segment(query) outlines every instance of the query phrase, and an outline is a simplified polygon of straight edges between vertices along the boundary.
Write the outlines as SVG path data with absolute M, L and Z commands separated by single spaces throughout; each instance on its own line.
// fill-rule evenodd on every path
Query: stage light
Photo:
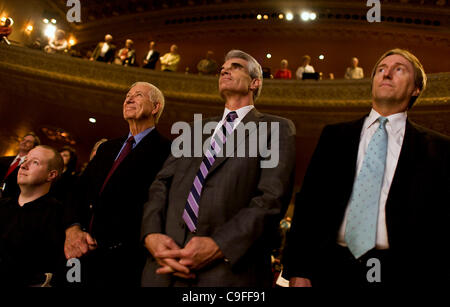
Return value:
M 322 53 L 320 56 L 319 54 L 319 59 L 322 60 L 324 59 L 324 55 Z
M 300 16 L 303 21 L 315 20 L 317 17 L 316 13 L 312 12 L 305 11 L 301 12 Z
M 29 33 L 33 31 L 33 26 L 29 24 L 28 26 L 27 24 L 26 31 L 27 32 Z
M 310 16 L 308 15 L 310 15 L 309 12 L 302 12 L 301 15 L 300 14 L 302 20 L 304 21 L 308 21 Z
M 268 15 L 265 14 L 263 17 L 263 19 L 268 20 L 269 16 L 268 18 Z
M 262 15 L 260 14 L 258 14 L 257 17 L 258 20 L 261 20 L 262 19 Z
M 293 16 L 294 17 L 292 13 L 287 13 L 286 15 L 286 19 L 289 21 L 293 20 Z
M 48 24 L 44 31 L 44 35 L 51 39 L 53 39 L 55 35 L 56 29 L 57 28 L 53 25 L 49 24 L 49 26 Z
M 49 23 L 49 20 L 46 18 L 44 18 L 43 21 L 46 25 L 47 24 Z
M 94 123 L 96 123 L 96 119 L 92 117 L 90 119 L 89 117 L 89 122 Z
M 76 44 L 76 39 L 72 37 L 70 37 L 68 42 L 70 46 L 72 46 Z
M 51 23 L 56 24 L 56 20 L 55 19 L 51 19 Z
M 265 55 L 267 56 L 266 57 L 269 59 L 273 56 L 269 53 Z
M 5 17 L 1 17 L 0 21 L 3 23 L 5 22 L 7 18 Z
M 280 13 L 278 16 L 279 19 L 284 19 L 284 15 Z

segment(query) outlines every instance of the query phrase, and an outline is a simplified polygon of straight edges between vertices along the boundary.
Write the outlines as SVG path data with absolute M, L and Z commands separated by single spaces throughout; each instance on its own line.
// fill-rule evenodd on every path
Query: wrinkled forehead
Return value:
M 150 87 L 148 85 L 139 83 L 130 88 L 130 89 L 127 94 L 132 94 L 138 92 L 142 92 L 146 94 L 150 91 Z
M 231 58 L 227 60 L 226 60 L 222 66 L 224 68 L 230 67 L 233 65 L 239 65 L 243 67 L 247 70 L 248 70 L 248 61 L 245 60 L 240 58 Z
M 383 66 L 389 66 L 396 65 L 400 64 L 405 66 L 412 71 L 413 70 L 413 66 L 411 62 L 407 59 L 401 55 L 397 54 L 393 54 L 386 57 L 382 60 L 380 62 L 378 65 L 378 67 Z

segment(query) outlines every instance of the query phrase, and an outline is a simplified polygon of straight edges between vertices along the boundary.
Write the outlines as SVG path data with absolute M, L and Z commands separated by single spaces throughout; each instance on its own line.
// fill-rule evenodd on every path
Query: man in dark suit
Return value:
M 143 60 L 143 68 L 154 69 L 158 60 L 159 60 L 160 54 L 157 50 L 155 50 L 156 43 L 153 41 L 151 41 L 149 45 L 149 50 Z
M 449 255 L 447 246 L 450 230 L 448 221 L 450 216 L 450 142 L 449 138 L 413 123 L 407 117 L 407 111 L 426 87 L 426 76 L 420 61 L 409 52 L 401 49 L 393 49 L 382 55 L 372 71 L 372 109 L 369 115 L 356 121 L 326 126 L 323 131 L 307 171 L 301 191 L 297 194 L 295 211 L 284 260 L 284 277 L 290 280 L 290 286 L 347 287 L 395 286 L 411 285 L 420 287 L 449 285 L 450 277 L 448 263 Z
M 108 35 L 105 35 L 105 41 L 103 42 L 99 42 L 94 50 L 91 58 L 89 59 L 92 61 L 97 61 L 109 63 L 112 63 L 114 59 L 116 50 L 116 46 L 115 45 L 111 43 L 113 39 L 113 38 L 110 34 L 106 34 Z
M 20 193 L 20 189 L 17 183 L 17 177 L 20 166 L 24 161 L 28 152 L 36 146 L 40 145 L 40 140 L 34 132 L 28 132 L 22 139 L 19 144 L 19 151 L 17 156 L 8 156 L 0 158 L 0 197 L 17 197 Z
M 194 144 L 198 136 L 188 135 L 187 140 L 199 153 L 192 157 L 189 153 L 181 156 L 172 148 L 172 153 L 150 188 L 148 201 L 144 206 L 144 212 L 141 236 L 150 253 L 142 277 L 142 286 L 249 286 L 270 287 L 272 283 L 271 260 L 270 254 L 279 222 L 284 214 L 291 197 L 295 164 L 295 128 L 291 120 L 258 112 L 254 106 L 254 102 L 260 93 L 262 86 L 262 68 L 253 57 L 239 50 L 232 50 L 227 54 L 219 78 L 219 91 L 225 102 L 225 111 L 221 117 L 194 123 L 194 131 L 197 124 L 205 124 L 214 130 L 202 138 L 210 137 L 204 143 L 205 152 Z M 267 147 L 273 151 L 269 154 L 261 149 L 257 154 L 254 141 L 259 138 L 260 142 L 266 141 Z M 246 155 L 235 154 L 244 148 Z M 277 162 L 272 165 L 265 165 L 272 159 Z M 184 149 L 192 147 L 183 143 Z M 234 146 L 235 142 L 245 147 Z M 268 133 L 263 127 L 270 127 Z M 249 154 L 254 149 L 254 155 Z
M 160 90 L 147 82 L 138 82 L 131 86 L 123 104 L 123 115 L 129 126 L 129 136 L 105 142 L 99 147 L 95 156 L 86 168 L 71 196 L 66 215 L 66 233 L 65 250 L 66 258 L 82 257 L 82 270 L 86 270 L 84 282 L 88 286 L 138 286 L 145 258 L 144 249 L 140 241 L 140 225 L 142 217 L 142 207 L 148 197 L 148 188 L 170 152 L 170 142 L 160 135 L 155 126 L 164 108 L 164 97 Z

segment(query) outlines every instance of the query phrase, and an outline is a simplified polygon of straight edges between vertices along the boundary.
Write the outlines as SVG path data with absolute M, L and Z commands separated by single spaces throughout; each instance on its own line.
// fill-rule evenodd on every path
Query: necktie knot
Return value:
M 127 143 L 131 145 L 133 145 L 135 142 L 135 140 L 133 136 L 132 135 L 127 139 Z
M 386 122 L 387 124 L 388 119 L 385 117 L 381 116 L 378 118 L 379 124 L 380 122 L 380 127 L 383 127 L 384 130 L 385 127 Z
M 236 112 L 234 111 L 232 111 L 228 113 L 226 117 L 227 122 L 234 122 L 234 121 L 238 116 Z

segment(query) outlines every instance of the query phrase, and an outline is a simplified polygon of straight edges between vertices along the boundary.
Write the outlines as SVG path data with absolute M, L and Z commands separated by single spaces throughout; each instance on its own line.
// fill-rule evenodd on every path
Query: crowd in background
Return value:
M 169 51 L 161 56 L 159 51 L 156 48 L 156 42 L 150 41 L 148 49 L 140 64 L 136 57 L 136 53 L 133 40 L 126 39 L 123 47 L 118 49 L 116 45 L 112 43 L 113 39 L 112 35 L 106 34 L 103 42 L 99 42 L 93 51 L 88 51 L 86 56 L 89 60 L 128 66 L 141 67 L 154 70 L 159 60 L 161 71 L 172 72 L 176 72 L 180 70 L 179 64 L 181 60 L 177 44 L 172 44 Z M 317 72 L 311 64 L 311 57 L 308 55 L 303 55 L 301 59 L 301 64 L 296 70 L 294 75 L 289 68 L 289 64 L 287 59 L 282 59 L 279 69 L 273 75 L 269 68 L 263 68 L 264 78 L 305 80 L 307 79 L 320 80 L 325 77 L 321 73 Z M 70 49 L 63 30 L 57 30 L 54 38 L 49 40 L 49 44 L 44 47 L 44 51 L 48 53 L 67 53 Z M 197 67 L 198 74 L 203 75 L 217 75 L 219 71 L 219 66 L 213 58 L 215 52 L 208 50 L 205 57 L 198 62 Z M 350 66 L 345 69 L 344 79 L 360 79 L 364 78 L 363 69 L 357 65 L 360 63 L 357 57 L 352 57 Z M 328 77 L 331 81 L 335 78 L 334 74 L 330 73 Z M 186 66 L 185 73 L 189 73 L 190 69 Z M 79 57 L 81 55 L 73 53 Z

